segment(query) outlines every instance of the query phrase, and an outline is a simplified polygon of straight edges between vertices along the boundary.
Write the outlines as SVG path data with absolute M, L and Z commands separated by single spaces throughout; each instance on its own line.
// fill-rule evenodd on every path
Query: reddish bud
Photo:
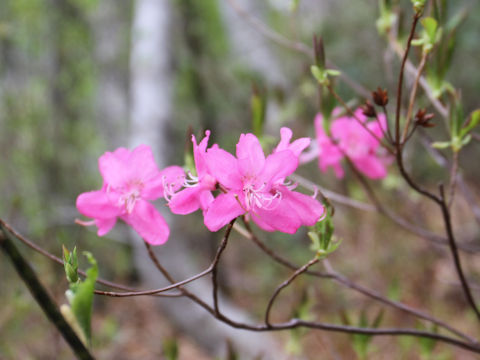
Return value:
M 377 114 L 375 109 L 371 102 L 368 100 L 366 100 L 364 105 L 361 106 L 363 114 L 368 117 L 372 118 L 376 118 Z
M 388 103 L 388 94 L 387 90 L 382 89 L 379 87 L 378 86 L 377 91 L 372 92 L 372 96 L 375 103 L 376 104 L 379 106 L 386 106 Z
M 416 124 L 416 125 L 421 126 L 427 128 L 434 127 L 436 124 L 429 122 L 433 119 L 434 115 L 433 113 L 428 113 L 427 115 L 426 109 L 420 109 L 416 114 L 414 120 Z

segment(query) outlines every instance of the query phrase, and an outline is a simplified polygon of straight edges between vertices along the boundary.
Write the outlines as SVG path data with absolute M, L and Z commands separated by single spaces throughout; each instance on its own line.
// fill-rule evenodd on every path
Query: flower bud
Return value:
M 372 91 L 372 96 L 375 103 L 376 104 L 379 106 L 386 106 L 388 103 L 388 94 L 387 90 L 382 89 L 379 87 L 378 86 L 377 91 Z
M 365 104 L 361 107 L 364 115 L 371 118 L 376 118 L 377 116 L 377 114 L 375 108 L 369 100 L 366 100 Z
M 437 124 L 435 124 L 429 121 L 433 119 L 434 115 L 433 113 L 426 113 L 426 109 L 420 109 L 416 114 L 414 120 L 416 124 L 416 125 L 421 126 L 427 128 L 433 127 Z

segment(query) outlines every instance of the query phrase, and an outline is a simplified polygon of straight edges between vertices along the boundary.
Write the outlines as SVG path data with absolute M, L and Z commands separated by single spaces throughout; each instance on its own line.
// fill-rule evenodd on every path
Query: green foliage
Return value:
M 163 349 L 163 353 L 165 357 L 166 360 L 177 360 L 179 352 L 178 343 L 176 338 L 168 338 L 163 340 L 162 345 Z
M 315 252 L 317 257 L 324 258 L 333 252 L 337 249 L 341 242 L 340 240 L 335 240 L 333 235 L 334 227 L 332 219 L 333 215 L 333 211 L 331 207 L 327 205 L 325 218 L 318 221 L 315 225 L 308 233 L 308 235 L 312 242 L 311 249 Z
M 432 359 L 433 352 L 438 341 L 434 339 L 421 337 L 422 338 L 418 338 L 418 342 L 420 346 L 420 352 L 421 358 L 425 360 Z M 438 326 L 435 324 L 428 330 L 434 333 L 438 333 Z M 420 324 L 419 327 L 421 329 L 423 328 Z
M 261 89 L 254 85 L 251 97 L 252 126 L 253 132 L 259 138 L 263 136 L 263 130 L 265 121 L 267 101 L 267 94 L 265 89 Z
M 323 69 L 316 65 L 312 65 L 311 68 L 311 72 L 314 77 L 318 82 L 320 85 L 328 87 L 330 85 L 331 81 L 329 77 L 335 77 L 340 75 L 342 73 L 338 70 L 332 69 Z
M 384 35 L 390 30 L 397 19 L 397 15 L 393 12 L 392 7 L 391 1 L 387 0 L 379 0 L 379 16 L 376 22 L 377 31 L 378 31 L 380 35 Z
M 480 109 L 471 113 L 469 117 L 465 118 L 462 103 L 455 97 L 452 98 L 453 105 L 450 111 L 449 117 L 450 133 L 450 141 L 433 142 L 432 147 L 439 149 L 451 148 L 453 152 L 458 152 L 471 141 L 471 137 L 470 133 L 480 122 Z
M 78 268 L 78 260 L 76 254 L 76 248 L 70 253 L 64 246 L 64 260 L 66 275 L 70 285 L 66 293 L 71 307 L 67 310 L 64 308 L 63 312 L 67 314 L 71 313 L 74 318 L 66 319 L 72 322 L 74 328 L 80 328 L 84 339 L 91 345 L 91 321 L 94 292 L 94 287 L 98 274 L 98 266 L 96 260 L 90 252 L 83 252 L 91 266 L 86 272 L 86 277 L 83 281 L 78 278 L 77 270 Z
M 312 310 L 314 303 L 308 291 L 304 290 L 302 293 L 299 304 L 295 306 L 291 316 L 291 318 L 296 318 L 304 320 L 312 320 L 314 316 Z M 301 341 L 308 330 L 300 328 L 297 328 L 290 330 L 288 340 L 285 348 L 288 353 L 294 355 L 301 355 L 303 348 Z
M 412 41 L 412 45 L 417 46 L 422 46 L 422 51 L 426 54 L 431 52 L 434 47 L 439 41 L 442 35 L 442 29 L 438 27 L 438 22 L 434 18 L 430 17 L 426 17 L 421 20 L 421 22 L 423 29 L 421 37 Z
M 369 353 L 373 351 L 371 344 L 373 337 L 372 335 L 364 334 L 351 334 L 352 341 L 352 345 L 354 350 L 359 358 L 363 360 L 368 358 Z M 380 310 L 376 315 L 370 323 L 365 309 L 363 309 L 360 314 L 356 326 L 363 328 L 378 328 L 383 320 L 384 311 Z M 353 325 L 351 320 L 346 312 L 341 313 L 343 323 L 347 325 Z

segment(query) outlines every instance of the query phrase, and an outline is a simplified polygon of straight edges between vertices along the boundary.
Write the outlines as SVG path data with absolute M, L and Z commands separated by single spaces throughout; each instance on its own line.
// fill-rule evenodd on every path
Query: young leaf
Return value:
M 86 272 L 86 278 L 82 281 L 71 285 L 69 298 L 71 309 L 83 332 L 89 344 L 91 343 L 91 320 L 92 308 L 94 293 L 94 287 L 98 274 L 98 268 L 97 263 L 91 253 L 87 252 L 82 252 L 87 258 L 91 266 Z

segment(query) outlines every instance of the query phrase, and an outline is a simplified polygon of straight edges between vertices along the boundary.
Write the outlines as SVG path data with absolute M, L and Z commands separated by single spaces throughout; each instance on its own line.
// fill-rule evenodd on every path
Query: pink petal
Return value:
M 141 180 L 144 184 L 159 176 L 159 171 L 157 166 L 150 146 L 144 145 L 140 145 L 132 150 L 128 163 L 128 178 Z
M 211 231 L 217 231 L 228 223 L 235 218 L 245 213 L 245 211 L 240 205 L 235 196 L 231 193 L 217 195 L 215 199 L 210 205 L 204 216 L 204 222 L 207 228 Z
M 99 236 L 103 236 L 107 234 L 114 226 L 116 223 L 117 219 L 118 218 L 115 217 L 108 219 L 97 219 L 96 218 L 95 223 L 98 229 L 97 234 Z
M 102 175 L 104 182 L 114 188 L 118 188 L 122 187 L 125 183 L 128 175 L 127 161 L 128 157 L 128 150 L 124 148 L 120 148 L 113 152 L 107 152 L 102 155 L 98 160 L 99 170 Z
M 77 208 L 80 213 L 88 217 L 96 219 L 110 219 L 116 217 L 120 215 L 122 210 L 117 204 L 118 200 L 118 196 L 115 194 L 108 194 L 103 191 L 93 191 L 80 194 L 77 198 L 76 203 Z
M 275 182 L 276 180 L 283 179 L 294 172 L 298 166 L 298 157 L 293 154 L 290 150 L 286 150 L 277 152 L 270 155 L 266 158 L 264 167 L 262 171 L 258 177 L 264 180 L 264 182 L 271 184 Z
M 271 209 L 260 208 L 256 208 L 255 211 L 250 213 L 253 221 L 257 223 L 258 226 L 267 231 L 272 231 L 272 229 L 291 234 L 295 233 L 302 223 L 297 213 L 293 210 L 289 208 L 289 204 L 281 200 L 275 208 Z
M 208 144 L 210 134 L 209 130 L 205 131 L 205 136 L 197 146 L 195 135 L 192 135 L 193 151 L 194 158 L 196 170 L 199 177 L 203 176 L 207 171 L 206 163 L 204 158 Z
M 123 216 L 124 221 L 133 227 L 138 234 L 147 242 L 152 245 L 160 245 L 166 242 L 168 239 L 170 231 L 168 225 L 163 217 L 155 208 L 155 207 L 146 201 L 139 199 L 135 204 L 133 211 L 128 215 Z
M 289 150 L 293 152 L 295 156 L 299 157 L 303 150 L 305 150 L 310 144 L 310 138 L 301 138 L 296 140 L 290 144 L 290 141 L 292 137 L 292 132 L 290 128 L 284 127 L 280 128 L 281 140 L 273 152 L 278 152 L 284 150 Z
M 209 173 L 222 185 L 230 189 L 241 189 L 243 185 L 241 179 L 241 175 L 238 169 L 238 161 L 234 156 L 224 150 L 217 147 L 211 147 L 207 152 L 205 158 Z
M 255 135 L 251 134 L 241 134 L 240 139 L 236 147 L 236 154 L 238 161 L 238 166 L 240 171 L 242 175 L 248 176 L 252 176 L 257 174 L 263 169 L 265 161 L 265 156 L 262 148 L 258 139 Z
M 325 215 L 325 208 L 321 203 L 310 196 L 297 192 L 291 191 L 284 187 L 283 186 L 281 190 L 282 194 L 282 201 L 285 202 L 287 207 L 296 212 L 299 218 L 303 225 L 308 226 L 313 226 L 319 219 Z
M 174 195 L 169 202 L 169 207 L 171 211 L 175 214 L 179 214 L 183 215 L 192 213 L 200 208 L 200 195 L 204 190 L 199 186 L 194 187 L 186 188 L 179 192 Z
M 141 193 L 141 197 L 147 200 L 154 200 L 165 196 L 164 191 L 165 186 L 171 186 L 171 191 L 176 191 L 181 188 L 182 185 L 185 178 L 185 172 L 181 167 L 177 166 L 169 166 L 158 172 L 156 177 L 144 183 L 145 187 L 143 189 Z
M 387 175 L 387 171 L 384 163 L 377 156 L 372 154 L 361 158 L 356 159 L 355 158 L 353 162 L 356 168 L 363 173 L 368 177 L 372 179 L 379 179 L 383 178 Z

